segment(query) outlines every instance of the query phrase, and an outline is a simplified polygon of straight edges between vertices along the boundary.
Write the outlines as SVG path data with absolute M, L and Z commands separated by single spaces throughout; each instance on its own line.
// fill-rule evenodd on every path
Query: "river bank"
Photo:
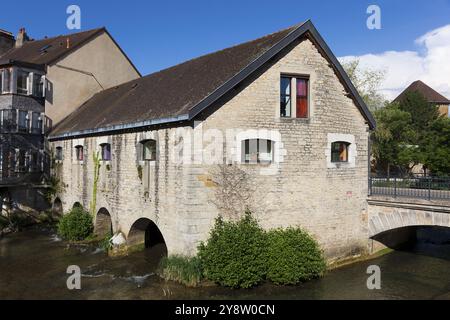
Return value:
M 0 299 L 230 299 L 450 299 L 450 256 L 438 258 L 424 255 L 425 248 L 419 248 L 420 253 L 396 251 L 368 261 L 364 261 L 338 268 L 329 272 L 322 278 L 296 286 L 278 286 L 268 283 L 249 290 L 236 290 L 220 287 L 209 287 L 187 288 L 182 285 L 162 280 L 155 272 L 157 265 L 153 259 L 151 250 L 133 253 L 126 257 L 110 258 L 103 250 L 90 247 L 79 247 L 69 246 L 58 238 L 50 228 L 35 227 L 19 233 L 11 234 L 0 240 Z M 368 290 L 366 284 L 368 276 L 366 272 L 369 265 L 377 265 L 381 268 L 382 290 Z M 69 275 L 66 272 L 69 265 L 79 265 L 82 273 L 81 283 L 82 289 L 71 291 L 67 289 L 66 282 Z M 426 248 L 429 251 L 443 251 L 439 248 Z

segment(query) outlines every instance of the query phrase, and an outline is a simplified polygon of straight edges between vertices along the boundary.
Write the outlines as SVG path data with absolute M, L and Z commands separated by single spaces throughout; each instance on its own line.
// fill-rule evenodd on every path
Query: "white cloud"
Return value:
M 433 30 L 418 38 L 415 42 L 419 50 L 415 51 L 388 51 L 376 54 L 367 54 L 360 56 L 348 56 L 340 58 L 341 61 L 357 58 L 360 60 L 361 66 L 372 69 L 383 69 L 386 73 L 386 78 L 381 87 L 380 93 L 386 96 L 389 100 L 393 99 L 411 83 L 416 80 L 422 80 L 436 90 L 448 98 L 450 98 L 450 24 L 434 30 Z

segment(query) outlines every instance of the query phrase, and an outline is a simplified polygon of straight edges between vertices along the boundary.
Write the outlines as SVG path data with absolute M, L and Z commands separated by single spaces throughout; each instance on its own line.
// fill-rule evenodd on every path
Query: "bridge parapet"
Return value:
M 391 230 L 405 227 L 416 226 L 433 226 L 450 227 L 450 200 L 434 200 L 430 201 L 421 199 L 405 198 L 398 198 L 382 196 L 371 196 L 368 200 L 368 219 L 369 237 L 371 238 L 380 233 Z

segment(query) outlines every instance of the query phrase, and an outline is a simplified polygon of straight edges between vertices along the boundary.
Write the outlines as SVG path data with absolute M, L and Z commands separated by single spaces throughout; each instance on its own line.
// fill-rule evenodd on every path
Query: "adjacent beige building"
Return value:
M 376 124 L 337 60 L 310 21 L 304 23 L 258 39 L 204 56 L 97 94 L 66 119 L 51 133 L 50 140 L 56 159 L 56 172 L 61 181 L 61 191 L 55 199 L 55 210 L 66 211 L 79 204 L 97 213 L 96 230 L 103 233 L 111 227 L 114 233 L 123 233 L 130 245 L 142 243 L 149 247 L 164 241 L 169 254 L 195 254 L 198 242 L 206 240 L 215 218 L 220 214 L 234 218 L 249 208 L 266 229 L 299 225 L 312 233 L 322 246 L 331 261 L 367 253 L 369 246 L 368 215 L 367 211 L 368 179 L 369 132 Z M 101 158 L 99 174 L 95 176 L 95 154 Z

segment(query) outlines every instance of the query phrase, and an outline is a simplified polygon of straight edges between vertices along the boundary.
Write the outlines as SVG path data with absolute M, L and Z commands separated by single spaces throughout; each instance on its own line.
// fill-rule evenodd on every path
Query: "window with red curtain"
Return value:
M 296 89 L 297 92 L 296 97 L 297 102 L 296 103 L 296 117 L 299 118 L 307 118 L 308 116 L 308 79 L 304 78 L 297 78 L 296 80 L 297 84 Z

